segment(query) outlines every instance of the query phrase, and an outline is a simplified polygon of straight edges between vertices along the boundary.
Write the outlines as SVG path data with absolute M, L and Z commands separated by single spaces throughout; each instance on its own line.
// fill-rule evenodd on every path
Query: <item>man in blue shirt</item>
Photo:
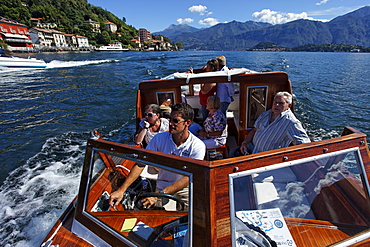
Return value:
M 255 128 L 250 131 L 247 135 L 241 146 L 230 151 L 230 157 L 253 153 L 257 153 L 289 146 L 293 142 L 296 144 L 307 143 L 311 142 L 300 121 L 298 120 L 290 109 L 292 102 L 292 95 L 287 92 L 278 92 L 275 97 L 272 108 L 259 116 L 255 123 Z
M 233 101 L 234 91 L 234 84 L 232 83 L 218 83 L 217 85 L 217 89 L 216 94 L 220 99 L 221 105 L 219 109 L 220 109 L 222 113 L 226 116 L 226 114 L 229 104 Z M 226 65 L 226 60 L 225 56 L 218 56 L 216 59 L 218 60 L 219 66 L 218 70 L 221 71 L 226 71 L 229 69 Z

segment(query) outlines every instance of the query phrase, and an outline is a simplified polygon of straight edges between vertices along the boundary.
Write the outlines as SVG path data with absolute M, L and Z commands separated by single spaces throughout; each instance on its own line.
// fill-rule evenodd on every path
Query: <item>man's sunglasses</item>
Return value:
M 149 117 L 153 117 L 155 114 L 150 112 L 148 113 L 145 112 L 144 115 Z
M 171 118 L 168 120 L 172 123 L 179 124 L 177 123 L 183 122 L 186 120 L 181 120 L 173 118 Z

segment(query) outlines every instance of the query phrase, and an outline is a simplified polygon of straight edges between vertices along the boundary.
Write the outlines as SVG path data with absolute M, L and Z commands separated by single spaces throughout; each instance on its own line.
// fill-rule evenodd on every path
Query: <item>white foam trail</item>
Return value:
M 0 246 L 20 246 L 24 247 L 39 246 L 45 236 L 55 222 L 76 195 L 77 193 L 86 142 L 82 135 L 74 133 L 67 133 L 62 136 L 51 138 L 44 144 L 41 151 L 33 157 L 29 159 L 25 165 L 14 170 L 0 188 L 0 224 L 3 230 L 0 234 Z
M 93 60 L 75 61 L 71 61 L 53 60 L 48 63 L 47 64 L 46 68 L 14 68 L 0 67 L 0 73 L 18 72 L 21 71 L 37 71 L 47 69 L 60 68 L 77 67 L 81 66 L 98 64 L 109 63 L 119 62 L 119 60 L 115 60 L 105 59 L 103 60 Z
M 68 61 L 52 60 L 51 62 L 47 63 L 47 69 L 54 68 L 76 67 L 80 66 L 96 64 L 109 63 L 113 62 L 117 62 L 120 60 L 110 60 L 106 59 L 104 60 L 94 60 L 76 61 Z

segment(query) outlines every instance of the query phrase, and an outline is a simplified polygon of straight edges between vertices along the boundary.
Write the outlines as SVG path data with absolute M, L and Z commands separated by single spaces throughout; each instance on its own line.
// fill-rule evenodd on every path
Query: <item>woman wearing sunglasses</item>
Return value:
M 145 146 L 149 143 L 152 138 L 158 133 L 168 131 L 169 127 L 169 122 L 166 118 L 162 118 L 161 115 L 161 110 L 159 106 L 155 104 L 151 104 L 145 107 L 144 117 L 140 122 L 138 131 L 134 138 L 134 142 L 137 144 L 142 144 L 144 139 L 145 143 Z
M 212 149 L 220 147 L 226 143 L 227 135 L 227 120 L 225 116 L 220 109 L 220 98 L 217 96 L 210 96 L 207 101 L 207 110 L 209 110 L 209 115 L 205 120 L 203 124 L 203 129 L 199 133 L 200 138 L 205 144 L 207 149 Z

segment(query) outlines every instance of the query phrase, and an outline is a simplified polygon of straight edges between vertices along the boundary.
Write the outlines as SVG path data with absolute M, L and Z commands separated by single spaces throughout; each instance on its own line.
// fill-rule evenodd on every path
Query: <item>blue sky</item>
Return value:
M 225 23 L 233 21 L 245 22 L 250 20 L 254 21 L 267 22 L 273 24 L 281 24 L 298 19 L 308 19 L 313 20 L 328 21 L 338 16 L 351 12 L 364 6 L 370 5 L 369 0 L 267 0 L 208 0 L 141 0 L 137 1 L 117 0 L 87 0 L 90 4 L 101 7 L 111 12 L 120 18 L 125 17 L 126 23 L 133 26 L 138 29 L 145 28 L 151 32 L 162 31 L 172 24 L 186 24 L 198 28 L 204 28 L 212 26 L 219 23 Z

